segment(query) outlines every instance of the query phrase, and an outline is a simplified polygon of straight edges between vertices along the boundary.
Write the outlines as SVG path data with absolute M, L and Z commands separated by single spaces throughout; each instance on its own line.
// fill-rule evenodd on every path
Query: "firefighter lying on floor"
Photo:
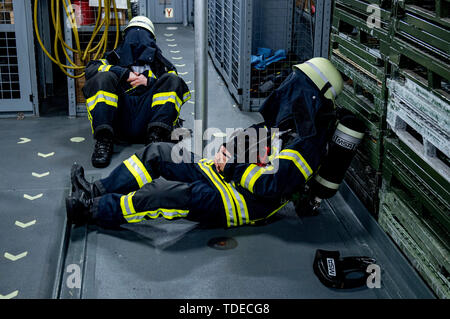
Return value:
M 169 141 L 172 130 L 177 124 L 181 106 L 191 97 L 186 83 L 177 74 L 176 68 L 163 56 L 155 41 L 154 25 L 147 17 L 139 16 L 131 19 L 125 30 L 124 39 L 117 49 L 106 53 L 104 59 L 90 61 L 86 68 L 86 81 L 83 91 L 94 138 L 96 142 L 94 151 L 91 158 L 93 167 L 105 167 L 109 165 L 113 153 L 114 137 L 128 142 L 148 144 L 152 142 L 163 141 Z
M 261 155 L 256 163 L 239 163 L 235 145 L 240 145 L 237 141 L 239 134 L 223 145 L 214 160 L 199 159 L 192 153 L 184 149 L 182 153 L 183 161 L 173 160 L 172 149 L 178 144 L 164 143 L 152 143 L 130 157 L 113 170 L 108 177 L 91 183 L 86 181 L 83 168 L 75 163 L 71 170 L 72 194 L 66 201 L 68 220 L 76 224 L 94 223 L 103 227 L 114 227 L 126 223 L 134 223 L 161 216 L 167 219 L 183 217 L 209 227 L 230 227 L 251 224 L 269 217 L 275 213 L 313 176 L 326 152 L 326 146 L 336 128 L 336 115 L 333 101 L 342 90 L 343 84 L 340 74 L 328 60 L 323 58 L 315 58 L 294 67 L 293 71 L 277 90 L 266 99 L 260 110 L 265 122 L 251 126 L 271 140 L 278 130 L 279 147 L 265 148 L 265 156 Z

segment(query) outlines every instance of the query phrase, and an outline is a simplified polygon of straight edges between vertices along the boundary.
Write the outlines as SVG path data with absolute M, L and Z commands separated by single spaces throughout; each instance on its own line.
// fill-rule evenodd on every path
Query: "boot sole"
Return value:
M 96 163 L 92 162 L 92 165 L 96 168 L 104 168 L 109 166 L 110 165 L 110 161 L 106 163 Z
M 67 196 L 65 200 L 66 206 L 66 214 L 68 222 L 69 223 L 73 223 L 73 218 L 70 216 L 73 215 L 73 200 L 72 196 Z
M 74 208 L 76 200 L 74 196 L 69 196 L 65 198 L 66 206 L 66 213 L 67 219 L 69 224 L 72 224 L 76 226 L 85 225 L 86 223 L 79 220 L 78 221 L 74 218 L 72 217 L 75 216 L 77 213 L 75 207 Z

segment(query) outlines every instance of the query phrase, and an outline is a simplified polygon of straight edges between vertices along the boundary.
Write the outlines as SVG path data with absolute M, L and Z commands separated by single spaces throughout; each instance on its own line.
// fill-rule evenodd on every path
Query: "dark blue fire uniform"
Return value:
M 260 110 L 266 122 L 251 127 L 262 131 L 268 137 L 270 149 L 266 147 L 265 160 L 260 155 L 255 162 L 238 163 L 238 153 L 233 151 L 231 159 L 227 163 L 222 174 L 217 171 L 212 160 L 196 158 L 194 154 L 186 150 L 182 150 L 183 161 L 175 160 L 173 155 L 175 144 L 163 143 L 151 144 L 130 157 L 121 164 L 106 178 L 94 183 L 102 196 L 95 198 L 92 212 L 94 221 L 105 226 L 123 223 L 132 223 L 161 216 L 168 219 L 183 217 L 211 226 L 232 227 L 255 223 L 271 216 L 287 203 L 292 195 L 300 190 L 316 171 L 325 153 L 327 141 L 334 130 L 334 106 L 302 71 L 296 69 L 265 102 Z M 232 150 L 240 133 L 226 143 L 227 149 Z M 281 132 L 278 144 L 274 143 L 274 127 Z
M 177 123 L 181 107 L 190 97 L 189 89 L 183 79 L 178 77 L 176 68 L 164 57 L 151 34 L 145 30 L 138 28 L 132 28 L 126 32 L 124 40 L 117 49 L 106 54 L 105 59 L 90 61 L 86 68 L 86 81 L 83 92 L 86 98 L 86 104 L 94 138 L 100 130 L 107 130 L 123 139 L 133 142 L 139 142 L 143 141 L 149 129 L 154 126 L 160 127 L 170 132 Z M 141 74 L 147 76 L 147 86 L 142 85 L 132 88 L 127 80 L 133 68 L 142 70 Z

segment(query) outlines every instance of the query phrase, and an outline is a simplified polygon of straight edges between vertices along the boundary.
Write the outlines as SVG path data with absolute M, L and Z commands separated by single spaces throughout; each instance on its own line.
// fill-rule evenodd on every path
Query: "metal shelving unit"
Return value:
M 214 65 L 224 79 L 231 94 L 244 111 L 252 111 L 257 110 L 264 100 L 282 81 L 290 72 L 292 65 L 301 63 L 314 56 L 328 56 L 328 49 L 331 12 L 331 1 L 321 0 L 316 1 L 306 0 L 302 1 L 284 0 L 279 1 L 271 0 L 262 1 L 224 0 L 209 0 L 209 29 L 208 33 L 209 45 L 209 53 Z M 263 69 L 257 69 L 251 65 L 251 58 L 257 54 L 259 48 L 266 48 L 274 52 L 278 50 L 284 50 L 287 55 L 284 59 L 269 65 Z M 269 82 L 275 77 L 273 85 Z

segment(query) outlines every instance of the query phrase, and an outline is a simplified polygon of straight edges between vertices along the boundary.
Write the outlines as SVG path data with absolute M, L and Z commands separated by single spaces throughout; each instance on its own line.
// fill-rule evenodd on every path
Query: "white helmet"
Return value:
M 149 31 L 153 36 L 156 40 L 155 30 L 154 26 L 151 20 L 148 18 L 144 16 L 136 16 L 131 19 L 125 29 L 126 30 L 131 27 L 140 27 L 145 29 Z
M 337 97 L 343 90 L 343 81 L 342 77 L 340 73 L 335 67 L 328 59 L 320 57 L 316 57 L 309 60 L 301 64 L 295 65 L 292 67 L 299 69 L 305 73 L 316 85 L 320 91 L 328 82 L 330 87 L 325 92 L 325 97 L 334 101 Z

